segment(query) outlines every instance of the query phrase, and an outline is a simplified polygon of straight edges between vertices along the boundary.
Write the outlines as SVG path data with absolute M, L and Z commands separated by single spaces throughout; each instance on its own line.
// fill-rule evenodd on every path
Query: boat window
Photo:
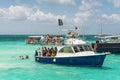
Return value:
M 71 47 L 66 47 L 62 48 L 59 52 L 66 53 L 73 53 L 73 51 Z
M 90 45 L 86 45 L 86 46 L 88 50 L 88 51 L 92 51 L 92 47 Z
M 85 51 L 92 51 L 92 47 L 91 49 L 90 45 L 84 45 Z
M 78 46 L 80 51 L 84 51 L 83 47 L 81 46 L 83 45 L 80 45 Z
M 73 47 L 75 52 L 80 52 L 79 47 L 77 46 L 75 46 Z
M 89 50 L 92 51 L 94 50 L 92 48 L 89 44 L 88 46 Z
M 118 39 L 118 37 L 111 37 L 111 39 Z
M 84 47 L 85 51 L 89 51 L 89 47 L 88 49 L 87 45 L 84 45 Z

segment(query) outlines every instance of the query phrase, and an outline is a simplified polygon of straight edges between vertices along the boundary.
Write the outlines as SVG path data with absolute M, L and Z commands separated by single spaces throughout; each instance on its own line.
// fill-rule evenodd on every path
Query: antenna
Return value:
M 103 35 L 102 32 L 102 22 L 101 25 L 101 37 Z

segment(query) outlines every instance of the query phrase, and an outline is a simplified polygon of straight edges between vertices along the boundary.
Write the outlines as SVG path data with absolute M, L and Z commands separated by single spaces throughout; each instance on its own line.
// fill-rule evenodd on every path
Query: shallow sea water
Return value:
M 106 58 L 102 67 L 88 67 L 70 66 L 53 65 L 51 64 L 42 64 L 35 62 L 34 58 L 34 54 L 35 50 L 39 47 L 42 47 L 39 45 L 27 45 L 25 44 L 23 36 L 19 36 L 19 37 L 17 40 L 15 37 L 11 36 L 7 36 L 5 37 L 0 38 L 0 80 L 119 80 L 120 78 L 120 55 L 110 54 L 112 55 L 107 55 Z M 22 60 L 18 57 L 21 55 L 25 56 L 28 55 L 29 57 L 29 59 L 26 59 Z M 93 40 L 90 39 L 92 38 L 88 39 L 88 42 Z

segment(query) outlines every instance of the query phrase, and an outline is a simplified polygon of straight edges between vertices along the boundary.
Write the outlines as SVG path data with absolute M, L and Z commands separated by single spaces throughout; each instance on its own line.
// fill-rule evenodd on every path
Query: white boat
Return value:
M 29 37 L 25 40 L 26 44 L 40 44 L 42 40 L 43 41 L 44 40 L 44 36 L 27 36 Z
M 54 56 L 48 55 L 50 56 L 44 55 L 43 54 L 45 53 L 41 52 L 43 51 L 42 49 L 40 54 L 37 52 L 35 54 L 35 60 L 40 63 L 54 64 L 65 65 L 69 65 L 76 66 L 74 65 L 81 66 L 94 66 L 101 67 L 107 54 L 107 53 L 96 54 L 93 50 L 91 46 L 92 45 L 85 44 L 87 43 L 81 43 L 83 44 L 75 45 L 69 45 L 61 46 L 57 47 L 57 50 Z
M 74 27 L 76 28 L 74 30 L 70 30 L 67 35 L 67 37 L 64 41 L 64 43 L 65 45 L 57 47 L 54 48 L 56 49 L 51 48 L 51 50 L 48 46 L 48 48 L 46 47 L 42 47 L 42 50 L 36 51 L 35 54 L 35 60 L 40 63 L 54 64 L 65 65 L 70 65 L 75 66 L 73 65 L 82 66 L 94 66 L 101 67 L 107 54 L 107 53 L 96 54 L 93 50 L 94 49 L 90 46 L 92 45 L 86 44 L 86 42 L 82 40 L 77 38 L 78 37 L 79 37 L 78 33 L 77 32 L 78 27 Z M 49 34 L 47 38 L 46 36 L 46 40 L 47 42 L 51 41 L 51 37 Z M 63 20 L 60 20 L 58 21 L 62 23 L 61 25 L 63 25 L 62 21 Z M 55 39 L 59 40 L 58 38 Z
M 97 38 L 101 38 L 105 36 L 103 35 L 96 35 L 93 37 Z

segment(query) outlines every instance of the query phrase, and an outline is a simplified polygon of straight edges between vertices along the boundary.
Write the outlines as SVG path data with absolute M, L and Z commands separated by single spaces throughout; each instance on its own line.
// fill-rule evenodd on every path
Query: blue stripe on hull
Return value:
M 54 64 L 67 65 L 74 65 L 87 66 L 96 66 L 101 67 L 104 61 L 106 55 L 96 55 L 92 56 L 88 56 L 76 57 L 54 57 L 56 58 L 50 57 L 35 57 L 35 59 L 37 62 L 44 63 Z

